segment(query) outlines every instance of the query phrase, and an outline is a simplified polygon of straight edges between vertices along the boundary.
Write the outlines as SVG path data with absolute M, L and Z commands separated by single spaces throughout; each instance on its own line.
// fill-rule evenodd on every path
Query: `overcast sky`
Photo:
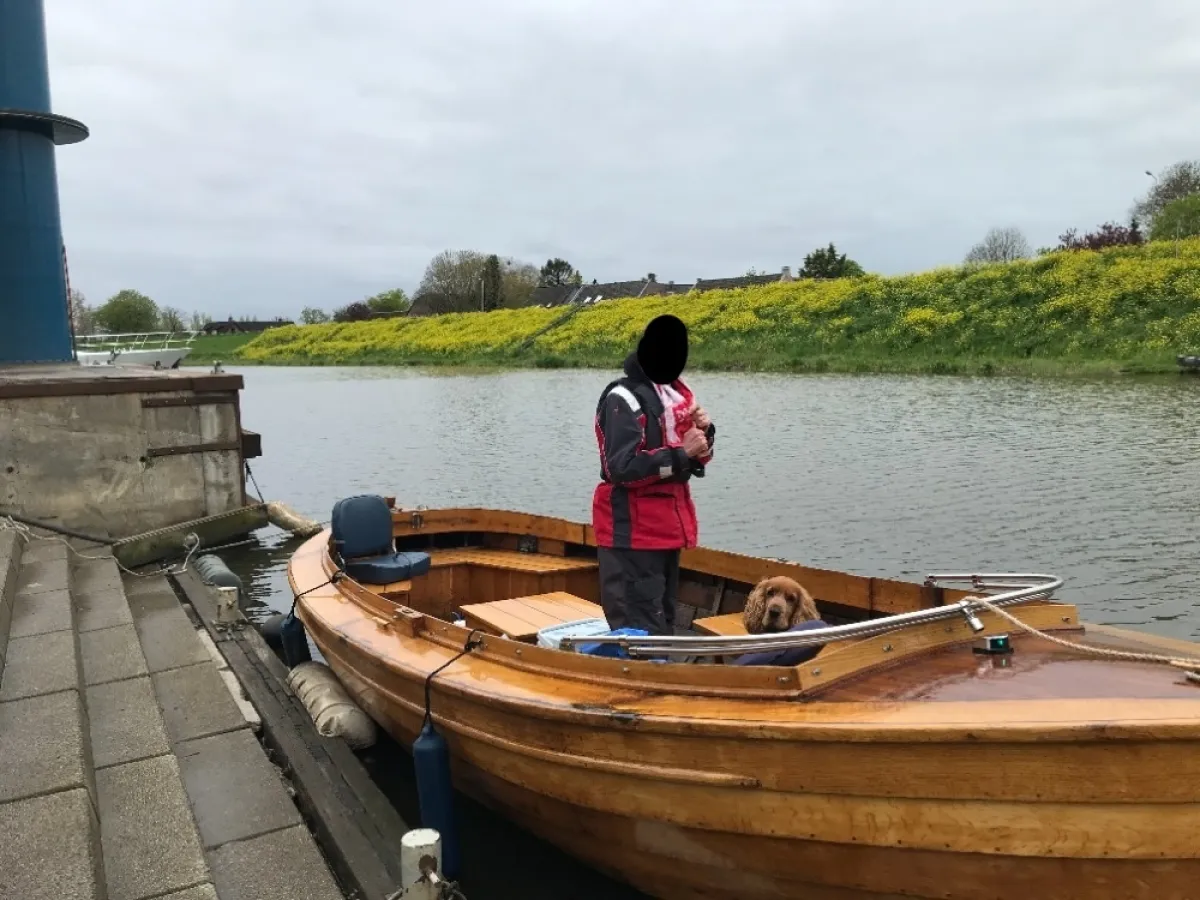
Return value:
M 1132 201 L 1150 184 L 1145 171 L 1200 154 L 1200 3 L 1168 0 L 945 0 L 208 0 L 46 0 L 54 110 L 87 123 L 91 139 L 58 151 L 62 212 L 72 283 L 96 303 L 122 287 L 136 287 L 164 304 L 215 315 L 295 316 L 305 304 L 331 308 L 393 286 L 414 289 L 430 256 L 444 249 L 476 249 L 536 262 L 561 255 L 600 281 L 641 277 L 685 281 L 800 265 L 806 252 L 831 240 L 871 271 L 894 273 L 957 262 L 990 225 L 1017 225 L 1035 246 L 1053 243 L 1060 231 L 1126 217 Z

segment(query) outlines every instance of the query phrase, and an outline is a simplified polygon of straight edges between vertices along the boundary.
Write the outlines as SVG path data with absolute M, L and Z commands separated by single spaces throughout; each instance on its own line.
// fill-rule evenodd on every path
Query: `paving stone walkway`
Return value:
M 211 641 L 202 641 L 165 577 L 124 576 L 110 556 L 85 560 L 57 539 L 26 540 L 14 530 L 0 532 L 0 897 L 39 900 L 342 900 L 342 895 L 280 777 L 254 735 L 255 717 Z M 104 552 L 91 547 L 82 554 L 97 558 Z

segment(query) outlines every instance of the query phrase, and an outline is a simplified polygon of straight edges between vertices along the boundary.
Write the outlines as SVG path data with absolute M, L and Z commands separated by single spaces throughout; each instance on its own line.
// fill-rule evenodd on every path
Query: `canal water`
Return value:
M 934 571 L 1051 572 L 1067 579 L 1060 598 L 1079 604 L 1088 620 L 1200 640 L 1200 537 L 1195 526 L 1200 493 L 1200 380 L 1186 377 L 1095 381 L 891 376 L 772 376 L 698 373 L 690 380 L 718 428 L 714 463 L 694 487 L 703 544 L 863 574 L 917 580 Z M 587 521 L 599 469 L 592 422 L 596 401 L 610 373 L 591 371 L 449 373 L 393 368 L 245 368 L 242 422 L 263 436 L 264 456 L 251 465 L 265 498 L 280 500 L 314 519 L 326 520 L 336 499 L 362 491 L 394 495 L 401 505 L 497 507 Z M 544 871 L 546 897 L 636 897 L 472 806 L 464 849 L 465 857 L 517 872 Z M 266 533 L 257 545 L 227 555 L 246 582 L 253 616 L 286 609 L 291 603 L 284 568 L 295 542 Z M 406 756 L 376 765 L 408 821 L 416 821 Z M 491 886 L 468 896 L 505 896 Z

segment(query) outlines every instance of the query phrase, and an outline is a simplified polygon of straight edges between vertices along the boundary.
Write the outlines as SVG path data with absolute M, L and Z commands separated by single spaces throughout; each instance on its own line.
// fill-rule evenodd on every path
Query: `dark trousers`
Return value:
M 679 582 L 680 551 L 610 549 L 601 547 L 598 551 L 601 603 L 610 629 L 627 627 L 643 629 L 652 635 L 673 635 Z

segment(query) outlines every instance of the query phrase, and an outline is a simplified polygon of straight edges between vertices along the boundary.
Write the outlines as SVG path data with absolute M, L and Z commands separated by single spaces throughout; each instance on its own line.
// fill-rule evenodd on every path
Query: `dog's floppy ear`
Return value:
M 820 614 L 811 595 L 801 586 L 798 586 L 798 595 L 797 612 L 801 620 L 816 620 L 820 618 Z
M 765 579 L 759 582 L 752 590 L 748 596 L 743 612 L 743 623 L 748 634 L 761 634 L 763 629 L 763 613 L 765 605 Z

